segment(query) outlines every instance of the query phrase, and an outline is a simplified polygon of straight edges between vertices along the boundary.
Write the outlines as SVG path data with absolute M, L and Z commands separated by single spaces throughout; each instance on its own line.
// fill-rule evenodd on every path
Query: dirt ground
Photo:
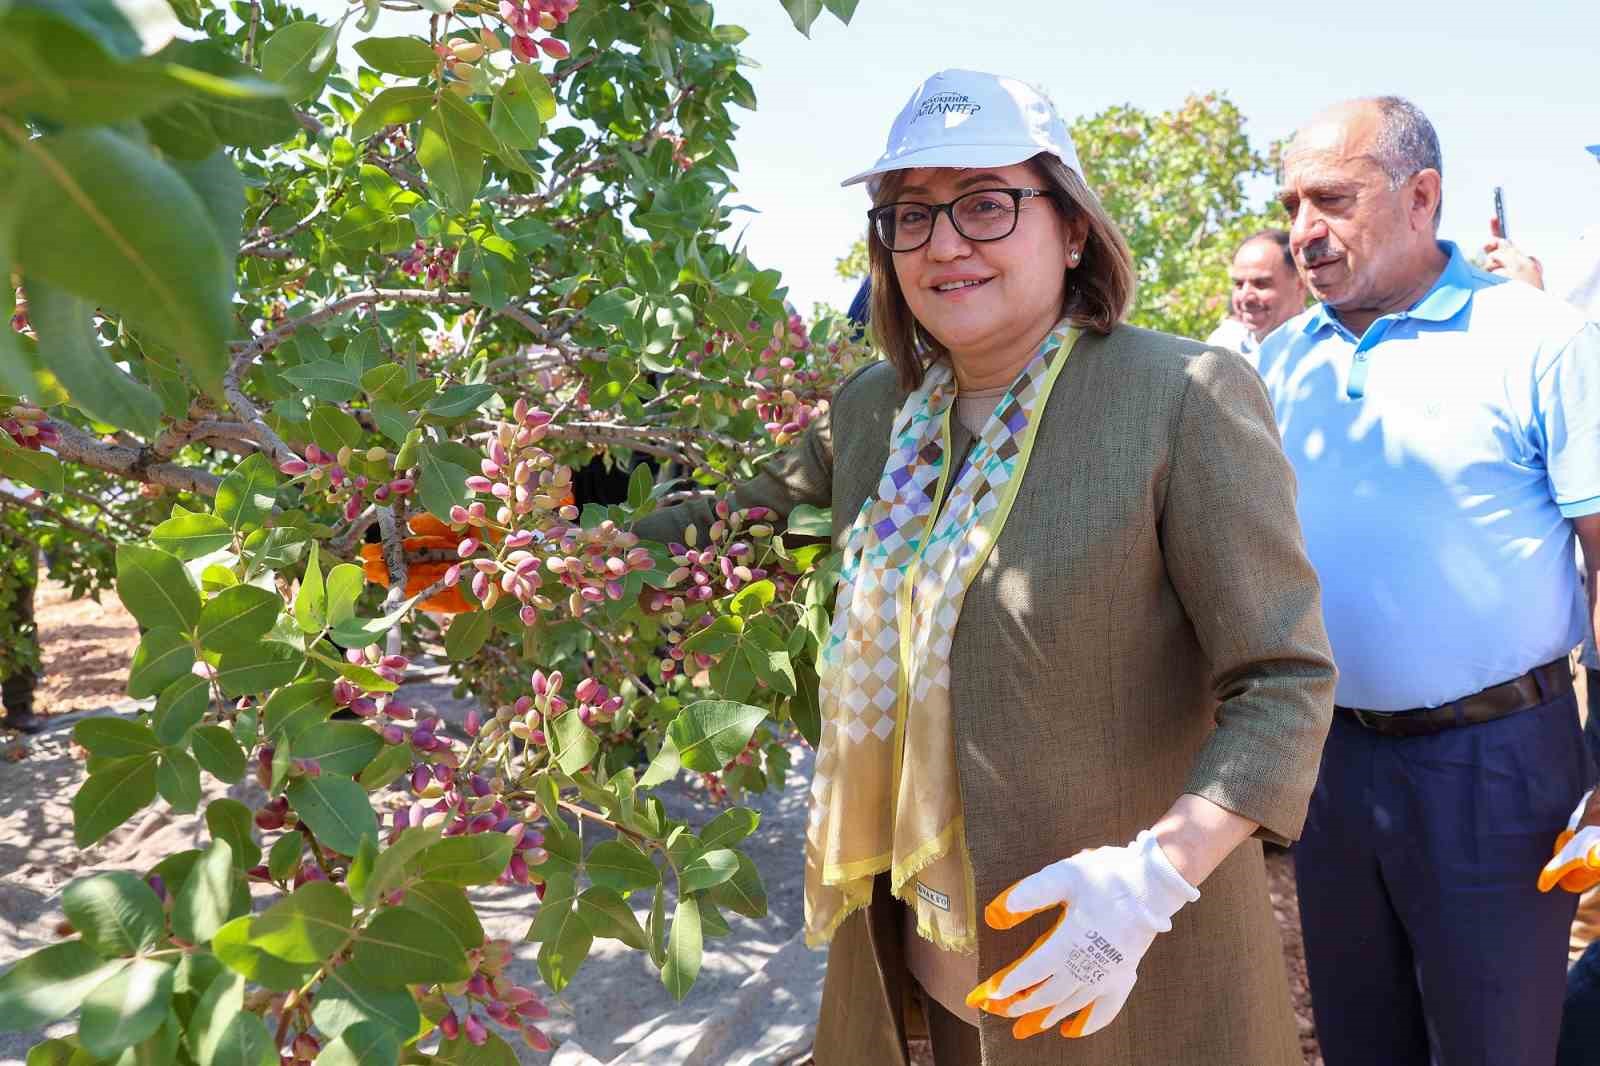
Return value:
M 12 920 L 0 923 L 0 956 L 8 960 L 44 944 L 27 918 L 48 908 L 50 899 L 85 865 L 137 865 L 139 853 L 153 845 L 174 843 L 157 837 L 197 835 L 191 826 L 161 826 L 162 816 L 151 811 L 84 855 L 75 854 L 70 842 L 70 796 L 52 796 L 48 781 L 66 771 L 64 736 L 30 746 L 23 739 L 0 740 L 0 753 L 17 766 L 0 766 L 0 813 L 0 844 L 0 915 Z M 97 709 L 123 702 L 126 670 L 138 641 L 134 622 L 111 592 L 102 594 L 101 602 L 71 599 L 61 586 L 47 582 L 40 587 L 35 609 L 43 642 L 44 671 L 37 696 L 37 711 L 49 715 Z M 1315 1038 L 1299 926 L 1292 863 L 1282 852 L 1267 857 L 1271 901 L 1283 936 L 1290 985 L 1306 1066 L 1323 1066 Z M 925 1045 L 913 1048 L 916 1066 L 933 1066 Z

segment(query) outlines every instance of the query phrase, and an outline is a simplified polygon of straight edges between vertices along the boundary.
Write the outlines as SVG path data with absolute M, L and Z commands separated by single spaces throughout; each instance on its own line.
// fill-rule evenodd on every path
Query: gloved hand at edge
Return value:
M 1567 828 L 1556 837 L 1553 856 L 1542 869 L 1538 881 L 1538 887 L 1541 892 L 1547 892 L 1558 885 L 1569 892 L 1581 893 L 1600 883 L 1600 826 L 1588 825 L 1579 828 L 1593 793 L 1592 789 L 1583 795 L 1568 821 Z
M 1157 934 L 1170 930 L 1172 916 L 1185 904 L 1199 899 L 1199 892 L 1178 873 L 1148 829 L 1127 846 L 1088 849 L 1045 867 L 1001 892 L 985 909 L 985 920 L 993 929 L 1007 929 L 1052 906 L 1063 910 L 1055 925 L 1020 957 L 972 990 L 966 1004 L 998 1015 L 1017 1018 L 1012 1034 L 1022 1040 L 1061 1023 L 1064 1037 L 1087 1036 L 1105 1027 L 1117 1016 L 1135 984 L 1138 965 Z

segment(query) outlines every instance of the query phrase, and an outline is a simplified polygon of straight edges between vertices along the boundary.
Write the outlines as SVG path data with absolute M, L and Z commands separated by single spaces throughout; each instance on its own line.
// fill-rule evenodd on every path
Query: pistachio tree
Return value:
M 729 237 L 736 112 L 756 105 L 738 47 L 746 34 L 701 0 L 354 0 L 335 17 L 259 0 L 0 0 L 0 311 L 1 517 L 49 543 L 52 566 L 85 590 L 111 583 L 141 629 L 126 688 L 144 710 L 77 723 L 89 775 L 73 801 L 75 844 L 87 849 L 147 808 L 203 815 L 204 845 L 68 885 L 61 939 L 0 974 L 0 1030 L 28 1031 L 77 1013 L 77 1033 L 37 1045 L 28 1063 L 496 1063 L 514 1061 L 508 1039 L 545 1048 L 543 992 L 506 978 L 512 944 L 486 937 L 474 902 L 486 885 L 532 885 L 540 901 L 527 918 L 545 992 L 565 989 L 598 937 L 644 952 L 677 998 L 695 984 L 704 939 L 728 932 L 727 914 L 765 915 L 763 879 L 739 846 L 759 819 L 733 802 L 703 826 L 673 820 L 653 791 L 684 775 L 724 799 L 783 784 L 793 739 L 817 737 L 816 658 L 831 587 L 820 511 L 776 517 L 716 503 L 717 522 L 665 545 L 639 539 L 633 521 L 676 500 L 713 497 L 806 429 L 860 351 L 826 322 L 806 324 L 787 310 L 778 272 L 753 264 Z M 421 654 L 448 661 L 475 706 L 459 730 L 407 704 L 403 685 Z M 783 0 L 802 33 L 825 11 L 848 21 L 855 0 Z

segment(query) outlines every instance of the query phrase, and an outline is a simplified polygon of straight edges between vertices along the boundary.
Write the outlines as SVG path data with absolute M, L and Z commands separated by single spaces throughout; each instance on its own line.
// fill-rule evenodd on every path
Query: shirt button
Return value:
M 1364 353 L 1359 353 L 1355 355 L 1355 362 L 1365 362 L 1367 357 Z

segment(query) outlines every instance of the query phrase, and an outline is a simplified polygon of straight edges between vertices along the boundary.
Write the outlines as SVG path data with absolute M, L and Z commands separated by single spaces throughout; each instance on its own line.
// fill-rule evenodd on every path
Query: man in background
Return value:
M 1308 553 L 1322 581 L 1327 629 L 1339 672 L 1334 720 L 1295 860 L 1306 955 L 1318 1035 L 1327 1066 L 1553 1065 L 1566 987 L 1566 945 L 1576 897 L 1538 890 L 1541 871 L 1594 773 L 1581 741 L 1568 655 L 1593 625 L 1595 602 L 1585 603 L 1573 559 L 1575 535 L 1600 562 L 1600 329 L 1563 302 L 1473 267 L 1454 244 L 1438 240 L 1442 164 L 1437 133 L 1417 106 L 1395 96 L 1339 104 L 1300 129 L 1284 157 L 1280 201 L 1291 219 L 1290 247 L 1318 305 L 1267 337 L 1259 363 L 1300 488 L 1299 509 Z M 1600 824 L 1600 811 L 1584 811 L 1579 825 Z
M 1289 234 L 1284 229 L 1268 228 L 1251 235 L 1236 250 L 1228 272 L 1231 283 L 1230 303 L 1232 316 L 1207 338 L 1206 344 L 1235 349 L 1253 365 L 1257 363 L 1260 344 L 1277 327 L 1304 310 L 1308 297 L 1308 291 L 1296 268 L 1289 247 Z

